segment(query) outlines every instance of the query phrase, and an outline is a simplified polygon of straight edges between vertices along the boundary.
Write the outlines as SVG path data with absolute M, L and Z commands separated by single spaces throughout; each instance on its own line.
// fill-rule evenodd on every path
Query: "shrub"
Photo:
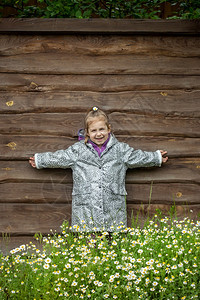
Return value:
M 64 0 L 35 0 L 37 1 L 29 0 L 2 0 L 0 8 L 1 16 L 12 17 L 31 17 L 54 18 L 113 18 L 158 19 L 163 17 L 162 12 L 167 4 L 170 9 L 170 17 L 184 19 L 195 19 L 200 18 L 200 9 L 198 0 L 177 1 L 173 0 L 169 1 L 161 0 L 151 0 L 147 1 L 143 0 L 129 0 L 125 1 L 117 0 Z

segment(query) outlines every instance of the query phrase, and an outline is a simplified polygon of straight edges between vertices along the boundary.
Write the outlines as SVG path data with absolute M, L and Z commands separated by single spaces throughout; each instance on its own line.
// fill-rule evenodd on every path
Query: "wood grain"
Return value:
M 48 19 L 36 18 L 2 18 L 0 21 L 0 33 L 26 33 L 26 32 L 35 34 L 36 33 L 46 33 L 55 34 L 60 33 L 65 34 L 86 33 L 94 34 L 92 33 L 105 34 L 147 34 L 156 34 L 160 33 L 170 35 L 176 34 L 183 35 L 198 34 L 200 31 L 200 27 L 199 20 L 150 20 L 146 19 L 142 20 L 126 19 L 100 19 L 96 18 L 92 19 L 82 19 L 52 18 Z
M 19 234 L 28 235 L 36 233 L 36 232 L 49 233 L 51 229 L 55 230 L 59 230 L 64 220 L 70 220 L 71 212 L 71 206 L 66 204 L 38 204 L 15 204 L 0 204 L 0 217 L 1 221 L 0 228 L 0 232 L 11 234 Z
M 127 135 L 132 136 L 134 135 L 161 136 L 193 137 L 200 138 L 200 119 L 198 118 L 173 117 L 163 116 L 154 116 L 134 114 L 128 113 L 130 114 L 114 112 L 109 114 L 109 118 L 116 135 Z M 33 135 L 39 134 L 40 135 L 50 135 L 74 137 L 80 128 L 83 128 L 84 118 L 85 114 L 75 113 L 61 113 L 63 114 L 56 113 L 52 114 L 47 113 L 43 114 L 1 114 L 0 127 L 0 134 Z M 52 126 L 48 125 L 52 124 Z
M 175 206 L 181 205 L 185 206 L 190 205 L 199 205 L 199 198 L 200 184 L 174 183 L 157 183 L 151 182 L 153 183 L 141 184 L 126 184 L 127 194 L 128 192 L 127 199 L 127 204 L 129 205 L 136 204 L 140 205 L 141 204 L 160 204 L 177 205 Z
M 54 180 L 52 177 L 52 182 L 31 182 L 33 183 L 27 182 L 20 183 L 12 182 L 4 182 L 1 184 L 0 203 L 10 203 L 43 204 L 67 204 L 65 205 L 71 204 L 72 198 L 72 183 L 60 183 L 54 182 Z
M 59 149 L 66 149 L 77 141 L 77 136 L 73 138 L 66 137 L 60 136 L 61 137 L 55 136 L 25 135 L 14 135 L 0 135 L 0 160 L 26 160 L 36 152 L 45 152 L 49 151 L 53 152 Z M 160 136 L 156 137 L 150 136 L 136 136 L 116 135 L 119 141 L 124 142 L 128 144 L 132 147 L 136 149 L 142 149 L 148 151 L 154 151 L 158 149 L 167 149 L 170 158 L 193 157 L 199 157 L 200 142 L 200 138 L 190 138 L 170 137 Z
M 49 234 L 51 229 L 53 230 L 60 231 L 60 226 L 62 225 L 63 221 L 68 220 L 70 223 L 71 209 L 70 205 L 62 204 L 51 205 L 47 204 L 10 204 L 0 204 L 0 219 L 1 217 L 0 231 L 5 234 L 12 236 L 13 235 L 32 235 L 37 232 L 40 232 L 44 234 Z M 151 205 L 145 204 L 138 205 L 136 204 L 132 204 L 127 206 L 128 217 L 129 221 L 128 223 L 129 227 L 132 216 L 133 212 L 135 216 L 139 213 L 139 217 L 143 217 L 146 219 L 148 215 L 153 216 L 158 208 L 164 215 L 168 215 L 171 205 L 163 204 L 149 204 Z M 182 217 L 191 214 L 190 211 L 191 209 L 196 217 L 199 213 L 200 209 L 200 204 L 197 205 L 177 205 L 176 208 L 178 217 Z
M 200 158 L 177 158 L 175 159 L 171 159 L 164 165 L 160 168 L 140 168 L 128 170 L 126 180 L 127 184 L 131 184 L 152 183 L 189 183 L 200 184 Z M 29 165 L 28 161 L 0 161 L 0 182 L 26 182 L 30 183 L 39 182 L 47 182 L 52 183 L 52 181 L 56 183 L 72 183 L 71 169 L 44 169 L 38 170 L 33 168 Z
M 150 182 L 157 183 L 155 182 L 162 183 L 160 182 L 167 183 L 187 183 L 187 182 L 199 184 L 200 178 L 200 172 L 199 168 L 200 158 L 188 159 L 171 159 L 168 163 L 164 165 L 160 168 L 156 168 L 150 169 L 143 168 L 135 170 L 128 169 L 126 182 L 131 184 L 134 183 L 145 183 Z
M 25 91 L 30 92 L 35 91 L 40 92 L 61 91 L 79 91 L 102 92 L 117 92 L 130 91 L 153 90 L 159 90 L 163 92 L 166 90 L 187 90 L 200 89 L 200 76 L 170 75 L 104 75 L 54 75 L 47 75 L 13 74 L 0 74 L 0 91 L 12 91 L 23 92 Z
M 96 55 L 94 56 L 103 55 L 105 56 L 110 55 L 142 55 L 149 58 L 158 56 L 175 57 L 199 57 L 200 40 L 200 36 L 187 36 L 187 38 L 178 35 L 174 36 L 165 36 L 159 35 L 154 37 L 146 35 L 105 35 L 107 34 L 99 35 L 94 34 L 92 35 L 75 34 L 77 35 L 43 35 L 39 34 L 35 35 L 28 34 L 24 35 L 16 34 L 14 31 L 13 34 L 5 35 L 7 34 L 1 35 L 0 52 L 2 56 L 25 54 L 57 53 L 58 54 L 71 54 L 73 59 L 73 54 L 80 55 Z
M 199 106 L 200 90 L 170 90 L 166 91 L 158 90 L 156 91 L 133 91 L 108 93 L 84 91 L 48 92 L 44 93 L 32 92 L 24 92 L 20 93 L 8 92 L 0 92 L 0 103 L 1 109 L 0 113 L 18 113 L 16 114 L 25 113 L 78 113 L 80 112 L 86 114 L 87 111 L 94 106 L 96 106 L 102 109 L 107 113 L 115 112 L 140 114 L 147 115 L 160 115 L 180 117 L 200 117 L 200 111 L 195 108 Z
M 180 118 L 166 117 L 156 117 L 144 115 L 125 114 L 116 112 L 110 114 L 110 120 L 113 127 L 117 134 L 137 135 L 145 135 L 158 136 L 162 135 L 167 136 L 176 136 L 195 137 L 199 136 L 200 123 L 199 119 Z
M 126 55 L 98 56 L 62 54 L 52 53 L 42 53 L 38 54 L 26 54 L 11 56 L 4 56 L 0 57 L 0 73 L 33 74 L 56 75 L 62 74 L 65 75 L 87 75 L 106 74 L 110 75 L 115 74 L 131 74 L 158 75 L 200 75 L 199 64 L 200 66 L 200 58 L 197 57 L 193 58 L 165 57 L 161 56 L 159 57 L 155 56 L 150 58 L 148 56 L 144 57 L 140 55 Z
M 17 183 L 15 182 L 4 182 L 1 184 L 0 203 L 7 203 L 45 204 L 67 204 L 65 205 L 71 204 L 72 196 L 72 183 L 57 183 L 52 176 L 52 182 L 21 182 Z M 128 184 L 127 182 L 126 189 L 128 194 L 126 200 L 128 204 L 149 204 L 147 203 L 156 204 L 162 204 L 191 205 L 199 204 L 200 184 L 180 183 L 151 183 L 141 184 L 135 183 Z

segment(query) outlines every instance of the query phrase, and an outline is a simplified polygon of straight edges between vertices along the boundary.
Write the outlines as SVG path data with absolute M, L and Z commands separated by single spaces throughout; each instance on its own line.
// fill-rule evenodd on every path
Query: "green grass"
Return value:
M 65 222 L 61 228 L 62 233 L 51 233 L 47 237 L 37 236 L 42 245 L 41 251 L 33 244 L 22 245 L 10 251 L 10 256 L 0 255 L 0 299 L 50 299 L 142 299 L 200 299 L 200 222 L 192 220 L 186 217 L 182 220 L 173 219 L 156 215 L 142 227 L 126 228 L 122 226 L 110 236 L 107 232 L 94 234 L 79 232 L 73 233 Z

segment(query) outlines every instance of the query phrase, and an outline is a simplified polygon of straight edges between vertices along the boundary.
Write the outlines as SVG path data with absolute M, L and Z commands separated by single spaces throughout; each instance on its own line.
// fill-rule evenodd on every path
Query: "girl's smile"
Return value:
M 91 141 L 98 145 L 98 147 L 102 148 L 101 147 L 108 138 L 109 137 L 109 133 L 111 132 L 110 128 L 108 128 L 104 120 L 95 120 L 95 121 L 91 123 L 88 129 L 88 133 L 87 133 Z

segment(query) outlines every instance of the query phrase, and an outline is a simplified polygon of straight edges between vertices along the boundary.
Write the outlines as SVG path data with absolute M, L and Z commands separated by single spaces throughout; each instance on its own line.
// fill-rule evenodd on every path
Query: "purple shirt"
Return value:
M 89 142 L 97 152 L 100 158 L 102 152 L 106 149 L 107 144 L 110 138 L 110 132 L 109 134 L 108 139 L 105 141 L 101 148 L 99 148 L 97 144 L 96 144 L 90 140 L 88 140 L 88 144 Z M 84 130 L 80 129 L 78 133 L 78 140 L 82 140 L 86 138 L 85 137 L 83 133 L 81 132 Z

